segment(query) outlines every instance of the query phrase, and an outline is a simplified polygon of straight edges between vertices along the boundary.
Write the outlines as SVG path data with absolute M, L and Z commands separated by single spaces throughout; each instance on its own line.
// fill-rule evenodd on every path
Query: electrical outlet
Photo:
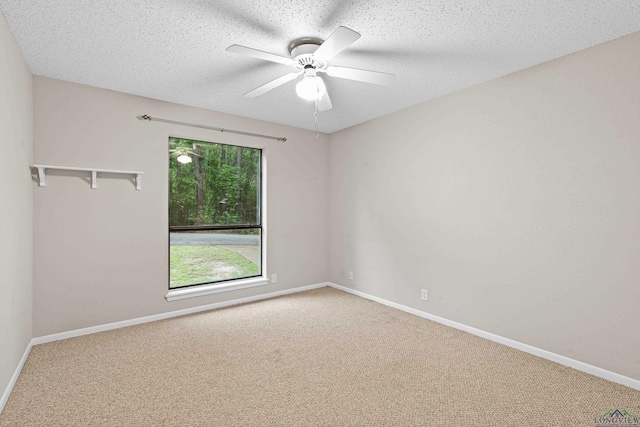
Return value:
M 352 271 L 349 271 L 348 276 L 349 280 L 353 280 L 354 279 L 354 275 Z
M 421 292 L 421 299 L 425 301 L 429 301 L 428 290 L 426 289 L 422 289 Z
M 277 274 L 273 273 L 275 274 L 271 274 L 271 278 L 270 282 L 273 283 L 277 283 Z

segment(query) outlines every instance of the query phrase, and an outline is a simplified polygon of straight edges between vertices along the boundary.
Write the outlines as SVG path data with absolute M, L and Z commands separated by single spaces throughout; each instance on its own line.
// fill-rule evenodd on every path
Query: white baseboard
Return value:
M 5 407 L 11 393 L 16 383 L 26 361 L 33 345 L 33 340 L 27 346 L 24 353 L 17 366 L 5 390 L 0 399 L 0 414 L 2 413 Z
M 230 306 L 267 299 L 284 295 L 306 291 L 323 287 L 330 286 L 327 282 L 312 285 L 294 288 L 280 291 L 216 303 L 185 309 L 179 310 L 148 316 L 122 321 L 101 325 L 59 333 L 38 337 L 32 340 L 31 345 L 36 345 L 66 339 L 135 325 L 176 317 Z
M 535 347 L 497 335 L 437 316 L 409 307 L 386 300 L 346 287 L 332 283 L 327 283 L 330 287 L 377 302 L 390 307 L 457 329 L 467 332 L 472 334 L 525 352 L 542 358 L 595 376 L 600 378 L 626 386 L 640 391 L 640 380 L 632 378 L 591 365 L 563 356 Z

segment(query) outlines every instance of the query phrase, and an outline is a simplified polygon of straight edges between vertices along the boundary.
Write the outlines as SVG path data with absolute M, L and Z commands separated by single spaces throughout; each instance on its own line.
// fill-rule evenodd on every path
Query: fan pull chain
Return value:
M 318 131 L 318 100 L 315 100 L 314 105 L 314 129 L 315 133 L 314 136 L 317 140 L 318 139 L 320 135 Z

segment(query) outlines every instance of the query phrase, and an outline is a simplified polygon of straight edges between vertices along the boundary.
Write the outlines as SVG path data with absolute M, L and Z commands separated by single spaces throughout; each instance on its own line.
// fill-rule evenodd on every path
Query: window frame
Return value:
M 261 221 L 257 224 L 213 225 L 191 226 L 170 226 L 169 221 L 169 208 L 171 177 L 169 173 L 169 161 L 167 165 L 168 186 L 167 191 L 167 246 L 168 250 L 167 257 L 168 262 L 167 269 L 167 281 L 168 291 L 165 297 L 167 301 L 171 301 L 229 291 L 265 285 L 269 283 L 267 272 L 266 253 L 267 232 L 266 221 L 266 191 L 267 187 L 266 158 L 266 148 L 228 143 L 215 142 L 187 137 L 168 135 L 169 145 L 172 138 L 189 140 L 202 143 L 232 146 L 256 150 L 260 150 L 259 165 L 259 213 L 258 217 Z M 237 230 L 241 229 L 258 229 L 260 234 L 260 274 L 252 276 L 186 285 L 170 289 L 170 233 L 173 232 Z

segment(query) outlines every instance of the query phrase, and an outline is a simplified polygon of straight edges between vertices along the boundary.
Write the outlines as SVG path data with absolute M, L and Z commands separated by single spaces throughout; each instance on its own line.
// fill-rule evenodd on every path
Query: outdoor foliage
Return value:
M 259 224 L 260 150 L 251 148 L 173 138 L 170 138 L 170 182 L 169 215 L 170 226 L 224 225 Z M 178 162 L 177 157 L 181 154 L 188 154 L 193 159 L 192 163 L 184 164 Z

